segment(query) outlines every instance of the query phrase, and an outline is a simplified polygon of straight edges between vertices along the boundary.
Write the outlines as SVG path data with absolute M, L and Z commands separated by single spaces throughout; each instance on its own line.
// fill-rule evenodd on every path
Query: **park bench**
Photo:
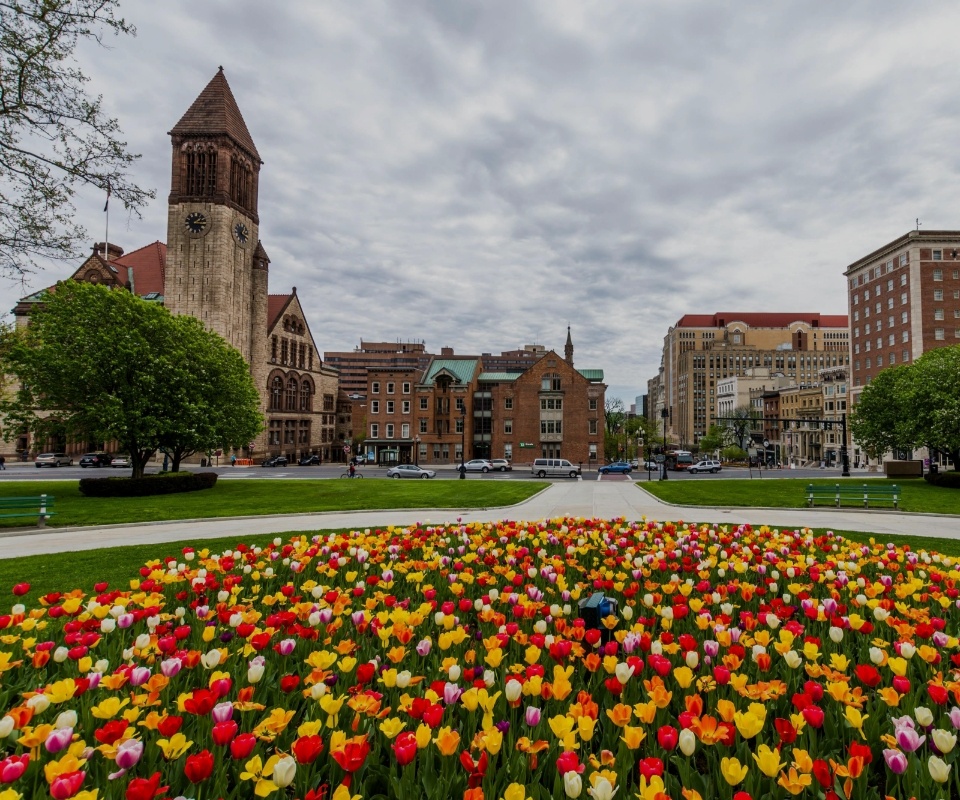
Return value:
M 864 508 L 869 508 L 871 502 L 879 502 L 892 503 L 894 509 L 898 508 L 900 489 L 897 485 L 868 484 L 856 485 L 852 484 L 818 485 L 807 485 L 807 497 L 808 507 L 813 507 L 817 500 L 825 499 L 830 501 L 837 507 L 841 506 L 842 501 L 855 501 L 862 504 Z
M 37 517 L 37 527 L 45 527 L 47 518 L 53 515 L 52 507 L 54 502 L 54 496 L 46 495 L 38 496 L 8 497 L 0 497 L 0 518 L 31 517 Z

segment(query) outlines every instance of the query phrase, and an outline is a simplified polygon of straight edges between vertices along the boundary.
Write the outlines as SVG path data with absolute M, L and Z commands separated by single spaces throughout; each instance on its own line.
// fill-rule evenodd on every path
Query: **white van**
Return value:
M 569 461 L 565 459 L 557 459 L 541 458 L 535 460 L 531 466 L 531 473 L 541 478 L 552 476 L 561 476 L 575 478 L 581 474 L 580 468 L 574 465 Z

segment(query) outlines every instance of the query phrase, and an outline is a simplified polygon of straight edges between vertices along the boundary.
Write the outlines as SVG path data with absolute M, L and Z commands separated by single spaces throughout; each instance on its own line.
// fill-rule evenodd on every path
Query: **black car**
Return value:
M 315 455 L 311 455 L 303 456 L 298 462 L 300 466 L 320 465 L 321 461 L 319 456 L 314 454 Z
M 109 454 L 101 452 L 83 454 L 79 461 L 79 466 L 83 468 L 90 467 L 98 467 L 110 466 L 112 458 Z
M 261 464 L 262 467 L 284 467 L 288 466 L 288 459 L 283 455 L 265 459 Z

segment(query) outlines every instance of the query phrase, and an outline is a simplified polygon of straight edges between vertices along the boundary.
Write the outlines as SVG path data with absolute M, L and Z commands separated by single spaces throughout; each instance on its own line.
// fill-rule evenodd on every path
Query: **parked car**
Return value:
M 702 460 L 691 465 L 687 468 L 687 472 L 694 474 L 701 472 L 717 473 L 721 471 L 722 467 L 720 462 L 715 460 Z
M 634 459 L 630 461 L 630 465 L 632 469 L 638 469 L 639 467 L 639 461 L 638 459 Z
M 261 464 L 262 467 L 284 467 L 288 466 L 288 459 L 283 455 L 278 456 L 265 459 Z
M 493 469 L 493 465 L 489 460 L 483 459 L 473 459 L 465 463 L 464 466 L 467 472 L 478 472 L 487 473 Z
M 650 471 L 659 471 L 660 465 L 656 461 L 651 460 L 644 462 L 644 469 Z
M 426 469 L 412 464 L 399 464 L 388 469 L 386 473 L 387 477 L 396 479 L 405 478 L 411 478 L 428 479 L 436 477 L 436 471 Z
M 629 474 L 632 469 L 631 465 L 627 462 L 614 462 L 599 468 L 598 472 L 601 474 Z
M 98 467 L 110 466 L 112 460 L 109 454 L 102 452 L 86 453 L 81 457 L 78 463 L 81 468 L 92 467 Z
M 565 459 L 543 458 L 534 459 L 530 472 L 540 478 L 551 476 L 567 476 L 571 478 L 577 478 L 581 473 L 580 467 Z
M 298 462 L 300 466 L 319 465 L 321 464 L 320 457 L 315 454 L 313 455 L 307 455 L 302 457 Z
M 490 462 L 492 469 L 502 472 L 512 471 L 512 463 L 506 459 L 491 459 Z
M 40 453 L 35 460 L 35 465 L 38 469 L 44 466 L 54 467 L 67 466 L 72 466 L 73 462 L 73 458 L 63 453 Z
M 124 467 L 129 468 L 131 465 L 128 455 L 117 455 L 112 458 L 110 465 L 115 468 L 120 468 Z

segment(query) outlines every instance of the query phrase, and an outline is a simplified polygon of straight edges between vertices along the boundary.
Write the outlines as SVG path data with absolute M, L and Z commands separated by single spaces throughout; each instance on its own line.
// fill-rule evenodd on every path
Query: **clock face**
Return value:
M 208 224 L 208 221 L 205 215 L 199 212 L 191 212 L 184 218 L 184 227 L 188 233 L 199 236 L 205 232 Z
M 237 222 L 234 227 L 233 230 L 234 237 L 238 244 L 242 246 L 246 245 L 250 236 L 249 229 L 242 223 Z

